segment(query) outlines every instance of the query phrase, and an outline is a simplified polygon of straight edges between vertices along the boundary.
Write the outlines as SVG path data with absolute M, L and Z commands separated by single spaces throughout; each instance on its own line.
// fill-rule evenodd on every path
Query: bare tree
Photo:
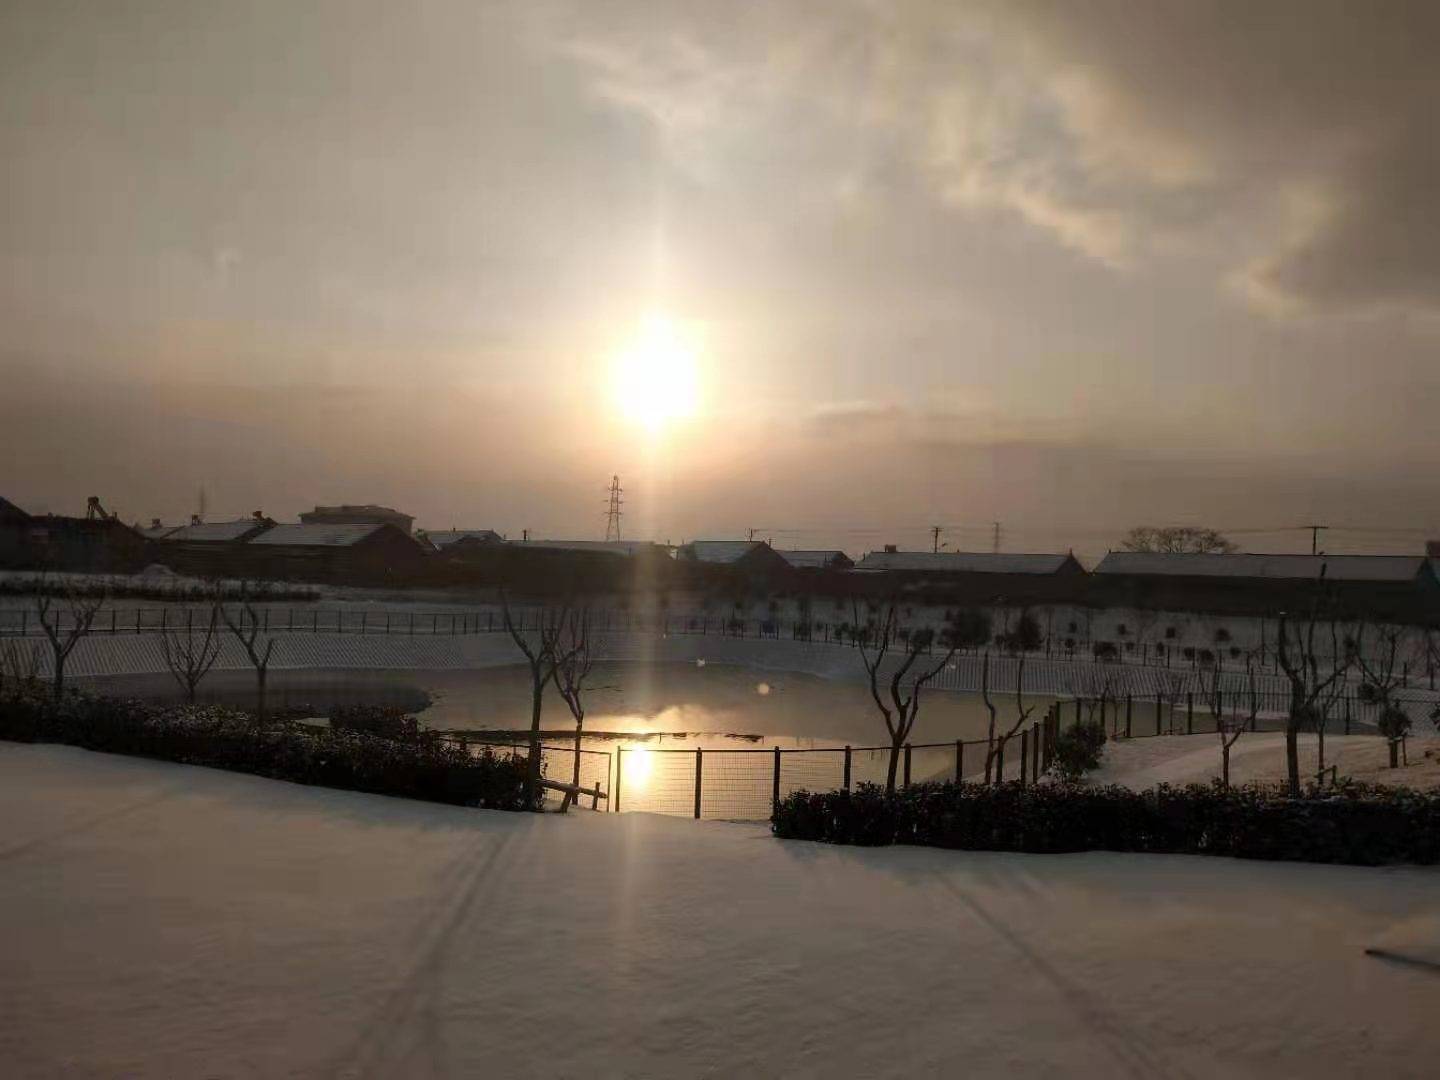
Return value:
M 275 640 L 266 634 L 262 639 L 262 629 L 260 616 L 250 599 L 246 584 L 241 582 L 239 590 L 239 613 L 233 613 L 227 605 L 220 605 L 220 614 L 225 624 L 244 650 L 256 673 L 257 684 L 256 707 L 257 720 L 263 724 L 267 717 L 267 689 L 268 667 L 272 657 Z
M 1130 529 L 1121 542 L 1121 550 L 1136 552 L 1191 553 L 1232 553 L 1237 550 L 1236 545 L 1214 529 L 1184 526 L 1180 527 L 1137 526 Z
M 1378 707 L 1378 728 L 1388 741 L 1389 767 L 1396 768 L 1411 724 L 1409 715 L 1397 701 L 1396 694 L 1405 681 L 1404 670 L 1400 659 L 1408 641 L 1407 631 L 1402 627 L 1392 625 L 1377 628 L 1375 646 L 1367 658 L 1363 627 L 1355 634 L 1351 651 L 1362 678 L 1361 693 L 1368 702 Z
M 898 632 L 898 604 L 893 598 L 885 605 L 878 623 L 870 622 L 857 632 L 857 645 L 867 673 L 871 696 L 884 721 L 890 740 L 890 753 L 887 775 L 887 792 L 894 792 L 901 753 L 913 730 L 920 709 L 922 689 L 948 666 L 959 648 L 989 639 L 989 619 L 981 613 L 960 611 L 937 636 L 942 655 L 938 661 L 933 660 L 932 648 L 937 642 L 936 632 L 928 628 L 914 630 L 902 638 Z M 887 677 L 883 671 L 887 658 L 897 646 L 902 650 Z M 861 617 L 856 605 L 853 614 L 858 627 Z
M 34 684 L 39 681 L 42 654 L 38 644 L 18 639 L 0 640 L 0 685 L 7 681 L 24 685 Z
M 532 702 L 527 779 L 530 797 L 533 803 L 539 792 L 541 773 L 541 722 L 545 686 L 553 681 L 564 658 L 560 641 L 571 611 L 569 601 L 538 609 L 534 634 L 528 635 L 522 626 L 516 624 L 506 595 L 502 589 L 500 596 L 504 626 L 526 659 L 531 675 Z
M 592 672 L 594 660 L 591 648 L 591 613 L 588 607 L 569 612 L 564 622 L 557 652 L 558 658 L 552 677 L 555 687 L 569 708 L 575 723 L 575 740 L 572 785 L 578 787 L 580 780 L 581 748 L 585 711 L 584 698 L 585 682 Z M 573 799 L 572 792 L 566 792 L 561 807 L 562 814 L 567 810 Z
M 997 709 L 990 695 L 989 682 L 989 656 L 988 651 L 982 664 L 982 698 L 989 714 L 989 726 L 987 734 L 987 751 L 985 767 L 985 779 L 987 784 L 993 781 L 998 782 L 1000 777 L 993 767 L 997 761 L 1002 762 L 1006 745 L 1029 719 L 1037 705 L 1025 706 L 1023 694 L 1023 681 L 1026 657 L 1021 653 L 1016 661 L 1016 680 L 1015 684 L 1016 718 L 1009 730 L 996 735 L 997 723 Z
M 1323 567 L 1306 613 L 1297 620 L 1284 611 L 1278 615 L 1275 647 L 1278 663 L 1289 684 L 1289 703 L 1285 728 L 1288 790 L 1293 798 L 1300 795 L 1298 749 L 1298 734 L 1305 727 L 1314 723 L 1317 705 L 1321 705 L 1337 682 L 1343 681 L 1354 653 L 1339 650 L 1339 622 L 1331 610 L 1325 589 L 1325 572 Z M 1328 658 L 1321 653 L 1327 635 L 1332 645 Z
M 70 583 L 62 584 L 61 589 L 65 602 L 64 610 L 69 616 L 69 625 L 65 627 L 60 610 L 55 609 L 52 594 L 42 573 L 37 585 L 35 605 L 40 624 L 51 648 L 53 668 L 53 693 L 57 700 L 62 696 L 66 662 L 80 640 L 91 631 L 96 616 L 108 597 L 105 589 L 83 590 Z
M 1229 700 L 1230 710 L 1226 712 L 1226 698 L 1221 672 L 1218 666 L 1208 670 L 1201 684 L 1202 690 L 1213 719 L 1222 754 L 1222 787 L 1228 790 L 1230 786 L 1230 757 L 1232 748 L 1249 725 L 1253 726 L 1259 707 L 1259 697 L 1253 658 L 1247 656 L 1246 665 L 1247 680 L 1245 697 L 1232 693 Z M 1241 710 L 1242 704 L 1248 707 L 1248 712 Z
M 161 631 L 161 642 L 167 668 L 185 693 L 187 702 L 194 705 L 199 683 L 206 677 L 218 658 L 222 644 L 219 629 L 221 619 L 218 589 L 201 626 L 194 625 L 193 609 L 187 609 L 184 627 L 167 628 Z

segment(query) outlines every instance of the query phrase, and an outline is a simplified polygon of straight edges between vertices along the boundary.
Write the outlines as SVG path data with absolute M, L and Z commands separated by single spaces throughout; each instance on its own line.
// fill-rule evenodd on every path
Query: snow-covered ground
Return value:
M 1221 748 L 1216 734 L 1186 736 L 1162 736 L 1107 743 L 1100 768 L 1088 776 L 1089 783 L 1118 784 L 1140 790 L 1160 784 L 1207 783 L 1221 774 Z M 1406 754 L 1409 764 L 1390 770 L 1386 739 L 1373 735 L 1326 735 L 1326 766 L 1336 765 L 1340 776 L 1366 782 L 1422 789 L 1440 787 L 1440 737 L 1429 735 L 1409 738 Z M 1284 735 L 1275 731 L 1242 735 L 1231 749 L 1231 782 L 1238 783 L 1285 779 Z M 1313 776 L 1318 766 L 1318 744 L 1314 734 L 1301 734 L 1299 743 L 1301 776 Z
M 772 840 L 764 828 L 635 815 L 512 816 L 309 788 L 238 775 L 57 748 L 0 744 L 0 1055 L 7 1076 L 856 1076 L 971 1075 L 1222 1076 L 1431 1076 L 1440 1050 L 1432 1008 L 1440 973 L 1364 956 L 1367 945 L 1440 960 L 1440 871 L 1413 868 L 1371 869 L 1102 854 L 1047 857 L 909 849 L 859 850 Z

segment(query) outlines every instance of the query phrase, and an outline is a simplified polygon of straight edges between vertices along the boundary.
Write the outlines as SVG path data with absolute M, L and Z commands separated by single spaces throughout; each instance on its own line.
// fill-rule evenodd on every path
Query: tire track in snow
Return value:
M 375 1014 L 365 1021 L 365 1033 L 323 1073 L 336 1077 L 415 1075 L 403 1066 L 416 1049 L 417 1040 L 433 1054 L 438 1048 L 437 1002 L 438 984 L 452 941 L 476 908 L 491 898 L 516 854 L 516 830 L 508 830 L 494 842 L 494 833 L 487 833 L 465 858 L 469 864 L 455 888 L 435 916 L 435 927 L 410 973 L 388 995 Z M 432 1058 L 431 1073 L 443 1073 L 444 1064 Z M 415 1030 L 417 1017 L 422 1022 L 420 1031 Z
M 1097 1006 L 1093 994 L 1074 982 L 1034 948 L 1018 933 L 953 881 L 937 874 L 937 880 L 987 929 L 1016 953 L 1053 988 L 1064 1002 L 1080 1019 L 1085 1030 L 1095 1035 L 1117 1060 L 1117 1071 L 1140 1080 L 1157 1077 L 1189 1078 L 1192 1074 L 1174 1063 L 1166 1060 L 1149 1046 L 1129 1033 L 1124 1023 L 1117 1020 L 1114 1014 Z
M 186 785 L 180 783 L 117 808 L 99 813 L 73 824 L 0 850 L 0 861 L 20 857 L 54 842 L 98 828 L 162 802 L 185 789 Z

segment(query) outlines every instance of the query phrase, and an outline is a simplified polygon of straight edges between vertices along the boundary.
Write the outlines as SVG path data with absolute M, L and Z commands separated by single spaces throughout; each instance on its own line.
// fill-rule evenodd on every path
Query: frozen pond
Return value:
M 658 745 L 875 745 L 886 741 L 883 723 L 865 684 L 719 664 L 598 662 L 587 683 L 585 727 L 597 743 L 642 740 Z M 333 703 L 380 702 L 416 710 L 432 728 L 478 730 L 528 729 L 530 713 L 529 668 L 510 666 L 462 671 L 274 671 L 270 676 L 272 706 L 309 706 L 322 713 Z M 926 691 L 912 742 L 923 743 L 983 738 L 989 716 L 978 694 Z M 169 675 L 134 675 L 83 680 L 96 690 L 135 696 L 179 699 Z M 216 672 L 202 686 L 201 699 L 239 705 L 249 704 L 254 680 L 247 672 Z M 552 739 L 573 728 L 573 720 L 559 695 L 547 688 L 542 725 Z M 1016 707 L 1013 693 L 995 698 L 1001 724 L 1013 723 Z M 1027 694 L 1025 704 L 1036 706 L 1031 719 L 1041 718 L 1053 698 Z

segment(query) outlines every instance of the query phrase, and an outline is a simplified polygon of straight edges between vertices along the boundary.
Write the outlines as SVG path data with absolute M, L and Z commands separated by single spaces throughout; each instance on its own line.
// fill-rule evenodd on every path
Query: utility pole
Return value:
M 1001 536 L 1001 523 L 996 520 L 993 525 L 992 552 L 998 554 L 1000 550 Z
M 1309 529 L 1312 533 L 1312 546 L 1311 555 L 1318 555 L 1318 532 L 1328 529 L 1328 526 L 1317 524 L 1311 524 L 1301 527 Z
M 940 537 L 942 530 L 941 525 L 931 525 L 932 541 L 932 553 L 938 553 L 940 545 Z
M 618 475 L 612 475 L 612 482 L 608 490 L 607 523 L 605 539 L 617 541 L 621 540 L 622 492 Z

